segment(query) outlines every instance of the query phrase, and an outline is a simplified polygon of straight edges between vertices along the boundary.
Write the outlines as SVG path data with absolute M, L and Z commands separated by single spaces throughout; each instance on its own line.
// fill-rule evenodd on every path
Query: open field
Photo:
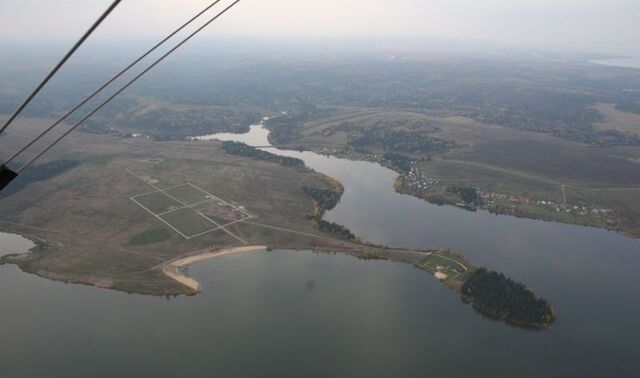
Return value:
M 562 195 L 560 183 L 517 171 L 465 161 L 435 159 L 430 161 L 419 162 L 419 168 L 425 175 L 442 179 L 449 183 L 461 185 L 470 185 L 487 191 L 517 195 L 528 195 L 537 198 L 543 198 L 560 201 L 562 200 Z
M 161 219 L 168 224 L 183 236 L 188 239 L 201 235 L 205 233 L 215 231 L 219 226 L 213 222 L 202 216 L 192 209 L 188 208 L 183 208 L 160 216 Z
M 0 226 L 3 231 L 15 232 L 45 242 L 46 248 L 12 261 L 26 271 L 57 280 L 82 283 L 139 293 L 160 294 L 179 294 L 189 290 L 162 274 L 161 264 L 176 257 L 214 246 L 275 245 L 282 247 L 304 248 L 328 241 L 304 216 L 313 212 L 313 202 L 301 189 L 303 184 L 329 188 L 324 176 L 309 171 L 286 168 L 277 164 L 227 155 L 220 148 L 220 143 L 152 142 L 143 138 L 119 139 L 103 135 L 75 133 L 61 147 L 54 149 L 48 160 L 68 159 L 80 162 L 78 166 L 46 181 L 32 183 L 19 192 L 0 200 Z M 250 214 L 265 225 L 275 225 L 284 230 L 298 230 L 299 234 L 262 226 L 243 224 Z M 10 139 L 20 137 L 8 133 L 2 148 L 12 145 Z M 31 133 L 29 125 L 23 123 L 23 133 Z M 128 173 L 128 167 L 137 175 Z
M 605 118 L 603 122 L 594 123 L 594 127 L 599 130 L 617 130 L 623 132 L 627 132 L 640 135 L 640 114 L 625 112 L 616 109 L 614 104 L 599 104 L 595 107 Z
M 468 270 L 464 265 L 458 262 L 453 259 L 437 254 L 431 254 L 421 261 L 420 264 L 427 266 L 434 270 L 445 274 L 448 276 L 456 276 L 464 273 Z
M 155 214 L 160 214 L 181 208 L 183 205 L 180 203 L 161 192 L 154 192 L 132 197 L 132 200 L 137 203 L 144 208 L 151 212 Z
M 165 194 L 174 198 L 182 203 L 186 205 L 192 205 L 206 201 L 210 200 L 212 197 L 211 195 L 203 191 L 191 184 L 188 183 L 186 184 L 162 190 Z
M 469 161 L 521 171 L 570 184 L 609 187 L 627 187 L 640 186 L 640 164 L 636 164 L 627 160 L 600 153 L 595 149 L 587 147 L 571 142 L 544 143 L 530 140 L 505 140 L 479 145 L 469 149 L 464 149 L 452 154 L 450 158 Z
M 254 216 L 241 208 L 233 205 L 190 183 L 168 187 L 163 189 L 157 186 L 160 181 L 148 175 L 143 175 L 134 172 L 142 165 L 149 174 L 153 166 L 163 166 L 166 159 L 157 156 L 153 158 L 143 160 L 126 169 L 127 172 L 156 189 L 157 191 L 131 197 L 131 200 L 141 207 L 151 215 L 157 218 L 185 239 L 199 237 L 214 231 L 223 230 L 246 245 L 245 241 L 226 229 L 225 227 L 233 224 L 254 218 Z
M 426 256 L 415 263 L 415 267 L 428 272 L 443 282 L 447 286 L 458 291 L 466 280 L 477 268 L 471 265 L 462 255 L 447 249 L 435 249 L 428 251 Z

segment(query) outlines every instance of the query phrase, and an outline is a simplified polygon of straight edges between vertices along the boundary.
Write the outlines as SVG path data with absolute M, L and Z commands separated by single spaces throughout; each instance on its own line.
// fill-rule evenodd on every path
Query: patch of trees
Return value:
M 319 110 L 309 104 L 298 104 L 296 111 L 291 111 L 286 114 L 270 118 L 263 124 L 270 132 L 269 139 L 274 144 L 286 144 L 295 141 L 298 137 L 298 128 L 306 122 L 313 119 L 329 116 L 333 113 L 330 109 L 325 109 Z
M 304 167 L 304 162 L 300 159 L 289 157 L 276 155 L 256 148 L 243 143 L 230 141 L 224 141 L 222 148 L 228 154 L 233 155 L 254 158 L 252 159 L 267 161 L 276 163 L 286 167 L 295 167 L 299 168 Z
M 499 273 L 481 268 L 472 274 L 470 278 L 464 283 L 461 290 L 464 298 L 472 303 L 474 309 L 490 317 L 505 321 L 511 324 L 539 328 L 548 327 L 555 319 L 555 313 L 552 307 L 546 300 L 539 298 L 523 284 L 512 280 Z
M 349 241 L 352 241 L 356 239 L 356 237 L 349 229 L 344 226 L 340 225 L 336 223 L 323 220 L 320 215 L 308 215 L 307 218 L 315 222 L 319 226 L 320 231 L 331 235 L 337 238 Z
M 22 173 L 0 193 L 0 198 L 7 197 L 18 192 L 33 183 L 47 180 L 66 172 L 81 164 L 77 161 L 63 160 L 58 160 L 33 166 L 26 170 Z
M 464 203 L 469 204 L 474 204 L 478 206 L 482 205 L 482 199 L 479 194 L 476 188 L 469 186 L 465 186 L 451 185 L 447 187 L 446 192 L 453 193 L 459 196 Z
M 328 210 L 333 209 L 337 205 L 343 193 L 328 189 L 313 188 L 305 184 L 302 188 L 305 193 L 312 198 L 319 208 L 321 214 Z
M 389 163 L 394 167 L 401 171 L 403 173 L 408 173 L 411 169 L 412 162 L 410 158 L 404 155 L 392 152 L 388 152 L 383 155 L 384 160 Z
M 237 110 L 231 107 L 222 109 L 217 107 L 199 106 L 187 106 L 182 109 L 177 109 L 167 105 L 148 103 L 142 100 L 112 108 L 86 121 L 82 129 L 86 132 L 98 134 L 111 134 L 117 131 L 123 134 L 130 132 L 140 132 L 152 136 L 154 140 L 162 141 L 169 140 L 183 140 L 187 137 L 204 135 L 221 132 L 247 132 L 251 123 L 260 118 L 260 114 L 249 110 Z
M 413 130 L 409 131 L 403 130 L 393 129 L 379 125 L 371 127 L 360 127 L 353 123 L 344 123 L 331 131 L 344 131 L 349 132 L 349 139 L 348 144 L 354 148 L 375 147 L 379 147 L 387 151 L 410 153 L 420 154 L 443 150 L 455 146 L 454 142 L 428 136 L 424 134 L 424 130 Z

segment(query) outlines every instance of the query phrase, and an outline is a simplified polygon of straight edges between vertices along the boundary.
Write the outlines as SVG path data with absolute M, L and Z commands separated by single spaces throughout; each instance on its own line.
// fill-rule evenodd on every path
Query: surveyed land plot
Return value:
M 183 236 L 188 239 L 218 230 L 221 226 L 217 224 L 193 210 L 193 209 L 187 207 L 158 216 L 165 222 L 170 225 Z
M 194 205 L 211 200 L 214 196 L 198 188 L 192 184 L 189 183 L 177 186 L 168 188 L 163 190 L 164 193 L 171 197 L 172 197 L 186 205 L 190 206 Z
M 254 216 L 245 210 L 226 201 L 191 184 L 187 183 L 165 189 L 159 189 L 154 192 L 146 193 L 132 197 L 131 200 L 185 238 L 189 239 L 222 229 L 227 226 L 254 218 Z
M 159 215 L 171 211 L 176 210 L 184 206 L 183 204 L 173 199 L 160 191 L 155 191 L 157 192 L 148 193 L 132 197 L 132 200 L 149 211 L 155 215 Z

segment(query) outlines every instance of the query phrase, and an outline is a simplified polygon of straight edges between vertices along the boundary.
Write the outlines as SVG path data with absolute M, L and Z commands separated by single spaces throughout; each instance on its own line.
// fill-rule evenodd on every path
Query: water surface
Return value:
M 526 283 L 555 305 L 559 317 L 551 330 L 544 332 L 525 331 L 483 318 L 432 277 L 408 265 L 385 262 L 366 262 L 342 255 L 321 255 L 281 251 L 222 257 L 190 267 L 190 273 L 203 283 L 204 293 L 192 298 L 165 299 L 136 296 L 80 286 L 56 283 L 18 272 L 14 267 L 0 267 L 0 319 L 6 326 L 0 328 L 0 376 L 110 377 L 114 376 L 353 377 L 487 377 L 640 377 L 637 342 L 640 331 L 640 301 L 636 291 L 640 284 L 640 242 L 616 234 L 596 229 L 469 212 L 453 207 L 439 207 L 393 191 L 394 172 L 374 163 L 350 161 L 309 152 L 269 151 L 303 159 L 308 166 L 339 179 L 346 188 L 340 204 L 325 217 L 346 226 L 368 241 L 403 247 L 447 246 L 460 250 L 475 264 L 488 266 Z M 268 145 L 268 131 L 257 125 L 247 134 L 214 136 L 261 146 Z

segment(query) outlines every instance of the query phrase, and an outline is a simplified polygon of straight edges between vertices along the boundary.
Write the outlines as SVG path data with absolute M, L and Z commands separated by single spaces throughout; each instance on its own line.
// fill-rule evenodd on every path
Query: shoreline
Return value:
M 200 283 L 196 280 L 183 274 L 182 269 L 183 268 L 201 261 L 227 255 L 243 253 L 258 252 L 267 250 L 267 246 L 246 246 L 244 247 L 237 247 L 227 248 L 219 250 L 206 252 L 176 259 L 165 263 L 162 269 L 165 275 L 187 287 L 197 293 L 202 291 Z

